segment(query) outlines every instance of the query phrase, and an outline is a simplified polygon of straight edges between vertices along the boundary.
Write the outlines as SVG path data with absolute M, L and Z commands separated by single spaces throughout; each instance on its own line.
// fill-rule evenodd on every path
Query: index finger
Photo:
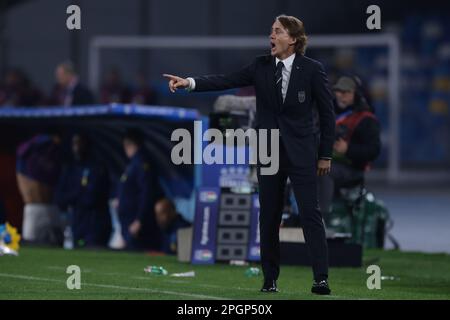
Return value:
M 163 74 L 163 77 L 165 77 L 169 79 L 177 79 L 178 77 L 174 75 L 168 74 Z

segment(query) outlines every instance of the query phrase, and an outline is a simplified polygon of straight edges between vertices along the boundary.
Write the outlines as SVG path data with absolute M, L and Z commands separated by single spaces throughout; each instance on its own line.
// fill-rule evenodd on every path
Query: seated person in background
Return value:
M 167 254 L 177 254 L 177 233 L 178 229 L 183 228 L 189 227 L 191 224 L 182 217 L 182 215 L 177 212 L 175 206 L 171 200 L 165 198 L 157 202 L 155 206 L 155 210 L 156 220 L 158 225 L 162 232 L 162 251 Z
M 89 141 L 87 137 L 79 134 L 75 134 L 72 139 L 72 144 L 73 162 L 68 165 L 63 171 L 55 195 L 55 200 L 61 210 L 65 210 L 69 209 L 71 214 L 71 223 L 74 245 L 74 247 L 88 247 L 107 246 L 111 232 L 111 220 L 109 212 L 108 200 L 109 196 L 109 179 L 106 167 L 97 161 L 93 156 Z
M 378 120 L 367 103 L 362 93 L 360 78 L 345 76 L 338 79 L 337 83 L 333 88 L 335 94 L 337 107 L 335 108 L 336 118 L 336 139 L 333 152 L 333 160 L 330 174 L 318 177 L 319 195 L 319 204 L 325 215 L 331 211 L 331 207 L 334 191 L 343 186 L 355 183 L 364 177 L 364 173 L 368 168 L 370 162 L 376 159 L 380 152 L 381 143 L 380 140 L 380 132 Z
M 126 243 L 127 249 L 145 249 L 159 251 L 161 244 L 161 234 L 155 220 L 154 207 L 156 202 L 163 197 L 163 193 L 162 188 L 159 182 L 156 169 L 150 165 L 149 159 L 144 149 L 144 139 L 143 134 L 139 131 L 131 129 L 127 131 L 123 140 L 123 146 L 129 162 L 125 170 L 120 179 L 117 195 L 118 214 L 121 226 L 122 235 Z
M 117 68 L 111 68 L 106 75 L 100 91 L 100 104 L 119 103 L 130 103 L 132 98 L 131 90 L 125 86 L 122 82 L 121 74 Z
M 25 73 L 18 69 L 11 69 L 6 72 L 4 79 L 4 83 L 0 83 L 0 106 L 10 106 L 29 107 L 38 105 L 44 102 L 43 97 L 41 93 L 32 83 Z
M 156 91 L 153 90 L 148 83 L 147 78 L 143 72 L 139 72 L 136 76 L 136 82 L 135 87 L 133 91 L 132 98 L 132 102 L 137 104 L 146 105 L 154 105 L 158 104 L 158 97 Z
M 22 240 L 43 244 L 49 244 L 62 245 L 62 232 L 60 226 L 59 213 L 58 209 L 53 203 L 53 193 L 59 177 L 61 164 L 61 138 L 59 134 L 54 133 L 50 135 L 40 134 L 35 136 L 31 139 L 23 143 L 18 147 L 17 151 L 16 174 L 18 187 L 21 194 L 24 205 L 22 233 Z

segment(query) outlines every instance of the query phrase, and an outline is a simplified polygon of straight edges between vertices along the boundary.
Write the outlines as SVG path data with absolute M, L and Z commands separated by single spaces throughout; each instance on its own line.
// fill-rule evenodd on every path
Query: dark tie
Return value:
M 276 88 L 278 100 L 280 105 L 283 104 L 282 89 L 282 70 L 284 65 L 282 61 L 277 62 L 277 66 L 275 74 Z

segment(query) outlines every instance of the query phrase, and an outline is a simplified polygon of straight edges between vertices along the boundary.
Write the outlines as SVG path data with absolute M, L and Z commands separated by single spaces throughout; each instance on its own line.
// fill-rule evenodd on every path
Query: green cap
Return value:
M 333 90 L 338 91 L 356 91 L 356 85 L 355 81 L 351 78 L 346 76 L 343 76 L 338 79 L 337 83 L 333 86 Z

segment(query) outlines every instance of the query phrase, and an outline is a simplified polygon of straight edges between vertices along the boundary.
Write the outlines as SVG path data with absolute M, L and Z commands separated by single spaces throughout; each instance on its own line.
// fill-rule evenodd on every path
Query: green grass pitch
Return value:
M 0 300 L 9 299 L 198 299 L 362 299 L 450 299 L 450 255 L 440 254 L 406 253 L 394 251 L 366 250 L 364 254 L 364 268 L 330 268 L 330 284 L 333 294 L 328 297 L 317 297 L 310 293 L 312 273 L 310 267 L 290 266 L 282 266 L 279 282 L 280 293 L 275 294 L 259 293 L 262 280 L 261 276 L 249 278 L 245 276 L 246 267 L 219 264 L 208 266 L 195 266 L 177 261 L 175 257 L 161 256 L 151 256 L 143 253 L 79 250 L 68 251 L 61 249 L 30 247 L 23 247 L 18 257 L 8 256 L 0 256 Z M 180 278 L 167 276 L 147 274 L 142 270 L 149 265 L 162 265 L 171 273 L 195 270 L 196 276 L 191 278 Z M 386 279 L 381 281 L 381 290 L 369 290 L 366 285 L 367 278 L 366 267 L 372 264 L 380 266 L 382 274 Z M 81 290 L 67 290 L 66 281 L 69 276 L 66 272 L 68 265 L 78 265 L 81 269 Z

